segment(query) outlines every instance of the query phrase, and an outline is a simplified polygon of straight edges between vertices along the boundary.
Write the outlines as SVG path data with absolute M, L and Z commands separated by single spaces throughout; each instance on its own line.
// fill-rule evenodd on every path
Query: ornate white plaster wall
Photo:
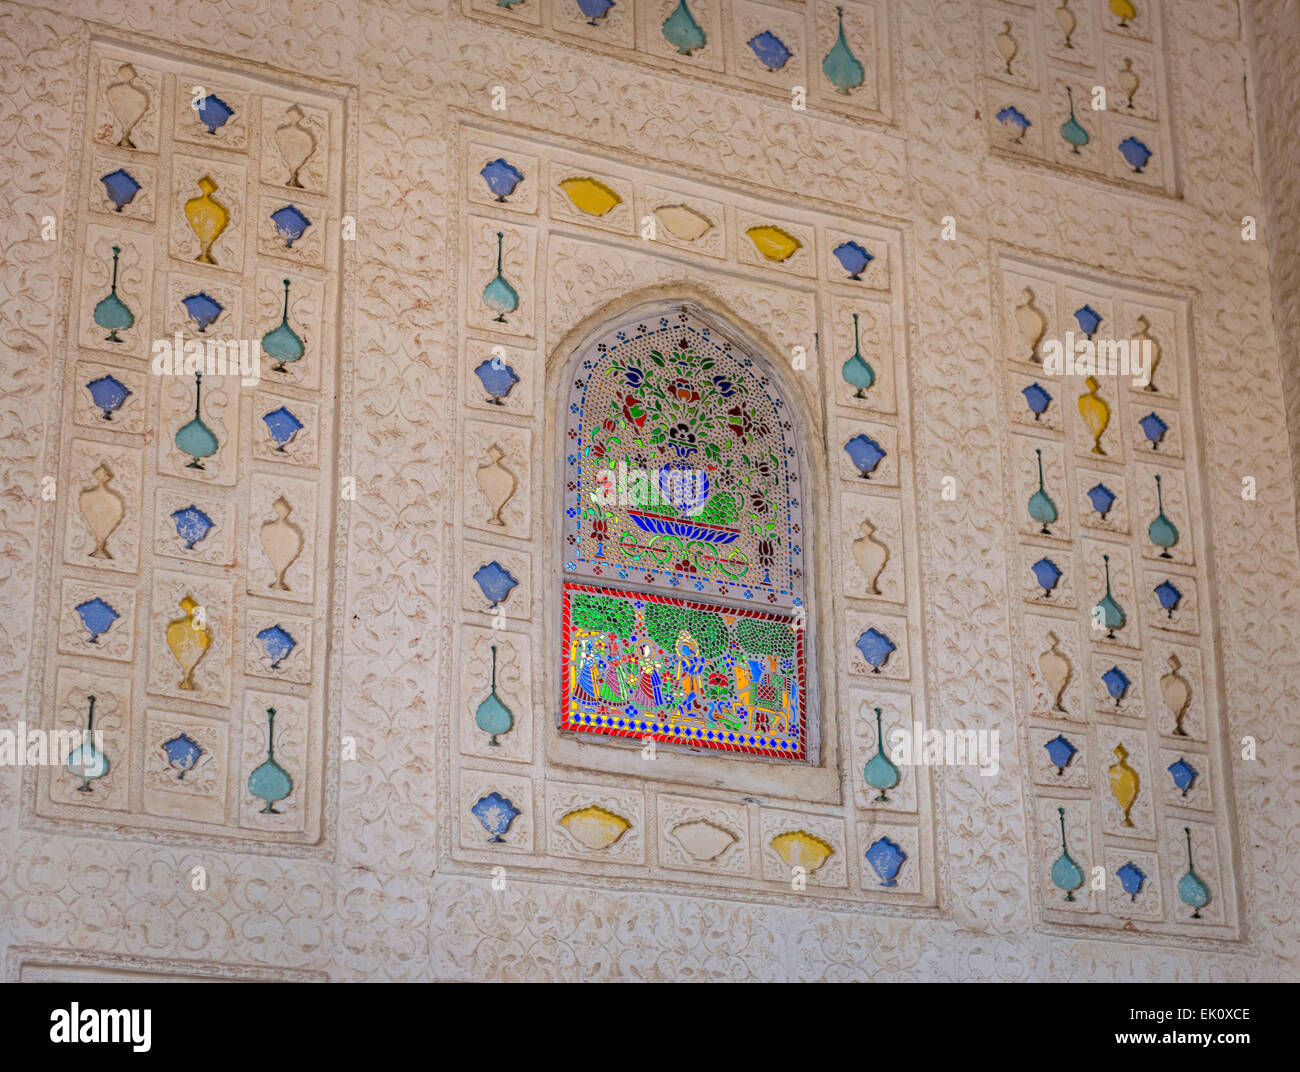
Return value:
M 97 41 L 320 92 L 343 107 L 341 208 L 358 226 L 342 267 L 334 474 L 356 477 L 357 499 L 340 499 L 332 524 L 330 613 L 317 609 L 314 640 L 327 655 L 323 681 L 322 837 L 307 849 L 204 839 L 178 832 L 42 828 L 32 818 L 33 780 L 0 767 L 0 937 L 10 978 L 56 977 L 79 970 L 261 978 L 1228 979 L 1297 978 L 1297 949 L 1300 559 L 1267 249 L 1241 240 L 1239 219 L 1261 203 L 1242 81 L 1249 57 L 1232 0 L 1192 0 L 1163 6 L 1162 179 L 1154 192 L 991 148 L 989 37 L 966 30 L 1023 5 L 936 1 L 880 5 L 887 70 L 870 108 L 792 110 L 771 87 L 603 46 L 550 30 L 559 2 L 499 14 L 493 5 L 233 0 L 223 5 L 109 2 L 0 5 L 6 272 L 0 280 L 5 375 L 0 391 L 4 471 L 0 488 L 0 699 L 7 722 L 40 717 L 49 569 L 66 538 L 40 488 L 62 441 L 55 374 L 74 354 L 67 312 L 73 296 L 88 60 Z M 908 534 L 922 666 L 913 672 L 936 725 L 1002 730 L 1002 776 L 959 767 L 938 772 L 934 803 L 936 907 L 906 915 L 872 902 L 824 903 L 756 886 L 720 894 L 673 872 L 622 870 L 581 858 L 509 868 L 506 890 L 492 889 L 490 865 L 455 853 L 462 632 L 485 623 L 460 609 L 463 444 L 477 417 L 463 408 L 467 218 L 481 212 L 467 193 L 462 132 L 470 127 L 524 140 L 548 154 L 591 155 L 620 174 L 675 177 L 724 201 L 786 204 L 797 220 L 862 220 L 896 234 L 891 266 L 900 317 L 892 361 L 907 377 L 908 472 L 917 510 Z M 1017 723 L 1020 562 L 1003 500 L 1014 464 L 1004 453 L 1003 264 L 1013 260 L 1187 303 L 1200 437 L 1199 537 L 1210 555 L 1202 591 L 1216 625 L 1223 774 L 1217 815 L 1239 931 L 1224 938 L 1051 926 L 1033 908 L 1045 866 L 1030 788 L 1030 752 Z M 804 298 L 768 301 L 755 273 L 731 267 L 715 281 L 689 257 L 660 272 L 612 238 L 605 255 L 631 286 L 688 286 L 753 320 L 758 335 L 787 345 L 809 321 Z M 552 302 L 544 261 L 535 260 L 524 291 L 536 303 L 530 367 L 538 374 L 568 331 L 605 303 L 565 282 Z M 512 623 L 539 673 L 554 630 L 534 612 Z M 543 822 L 543 792 L 564 786 L 537 750 L 525 775 Z M 626 801 L 645 787 L 629 775 L 592 773 L 593 792 Z M 543 384 L 532 383 L 535 412 L 510 426 L 542 443 Z M 545 726 L 555 702 L 536 684 L 524 700 L 534 726 Z M 545 532 L 540 479 L 529 481 L 531 544 Z M 1241 761 L 1239 740 L 1257 738 L 1259 761 Z M 208 869 L 207 891 L 190 889 L 194 865 Z M 357 759 L 339 762 L 342 737 L 355 738 Z M 1254 476 L 1259 497 L 1242 500 L 1242 477 Z M 722 808 L 740 802 L 714 789 L 703 794 Z M 493 86 L 506 88 L 506 111 L 492 110 Z M 940 240 L 942 217 L 955 219 L 955 240 Z M 940 497 L 944 476 L 956 477 L 957 497 Z M 848 656 L 826 648 L 838 675 Z M 41 239 L 49 215 L 60 238 Z

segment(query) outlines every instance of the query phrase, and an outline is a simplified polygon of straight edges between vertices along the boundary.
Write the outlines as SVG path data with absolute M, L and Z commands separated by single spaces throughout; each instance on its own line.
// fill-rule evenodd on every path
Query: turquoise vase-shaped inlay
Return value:
M 267 710 L 268 722 L 268 747 L 266 760 L 251 773 L 248 782 L 248 788 L 252 795 L 264 801 L 266 805 L 259 814 L 283 814 L 272 806 L 289 796 L 293 788 L 293 781 L 290 775 L 274 758 L 274 721 L 276 710 L 270 706 Z
M 483 302 L 498 314 L 495 318 L 496 322 L 506 323 L 506 314 L 514 312 L 519 307 L 517 291 L 507 282 L 502 273 L 503 245 L 503 232 L 497 232 L 498 248 L 496 274 L 483 290 Z
M 1210 892 L 1208 887 L 1195 871 L 1192 858 L 1192 850 L 1189 827 L 1185 827 L 1188 863 L 1188 872 L 1179 880 L 1178 889 L 1180 900 L 1194 910 L 1191 919 L 1201 919 L 1200 910 L 1210 901 Z
M 1121 607 L 1112 595 L 1109 568 L 1109 554 L 1103 555 L 1106 583 L 1106 594 L 1094 609 L 1094 624 L 1107 629 L 1106 639 L 1115 639 L 1114 630 L 1123 627 L 1126 622 L 1126 615 Z
M 1152 543 L 1162 549 L 1159 557 L 1167 559 L 1173 558 L 1168 550 L 1179 542 L 1179 533 L 1177 527 L 1163 514 L 1163 500 L 1161 475 L 1155 474 L 1158 499 L 1158 516 L 1150 524 L 1148 528 L 1148 535 Z
M 836 41 L 823 60 L 822 69 L 825 75 L 841 95 L 848 95 L 854 89 L 862 85 L 865 79 L 865 68 L 850 49 L 845 36 L 843 22 L 843 7 L 837 7 L 838 33 Z
M 301 337 L 290 327 L 288 319 L 288 310 L 290 279 L 283 279 L 284 291 L 282 321 L 278 326 L 263 336 L 262 345 L 263 351 L 277 363 L 270 370 L 282 373 L 287 372 L 285 365 L 299 360 L 304 356 L 305 346 Z
M 82 785 L 77 787 L 79 792 L 92 792 L 91 781 L 102 777 L 108 773 L 111 765 L 102 750 L 96 747 L 93 736 L 93 719 L 96 696 L 88 695 L 89 707 L 87 724 L 82 743 L 73 749 L 67 757 L 66 766 L 73 774 L 83 778 Z
M 662 31 L 664 38 L 677 49 L 678 53 L 684 55 L 691 55 L 693 51 L 703 48 L 707 40 L 706 34 L 694 18 L 685 0 L 679 0 L 678 5 L 663 24 Z
M 887 791 L 897 786 L 900 780 L 900 773 L 897 767 L 885 754 L 883 748 L 883 736 L 881 723 L 882 709 L 876 706 L 875 711 L 877 726 L 877 752 L 864 766 L 864 781 L 871 787 L 879 791 L 879 795 L 873 798 L 873 802 L 888 802 Z
M 1072 95 L 1072 87 L 1066 86 L 1070 107 L 1070 118 L 1061 126 L 1060 131 L 1062 138 L 1071 145 L 1073 154 L 1079 154 L 1081 147 L 1089 143 L 1090 137 L 1087 131 L 1076 119 Z
M 875 384 L 876 377 L 873 368 L 860 353 L 859 329 L 859 313 L 853 313 L 855 344 L 855 351 L 842 367 L 843 378 L 856 389 L 855 398 L 862 399 L 866 397 L 864 392 Z
M 118 331 L 130 329 L 134 323 L 134 316 L 130 309 L 119 297 L 116 290 L 118 274 L 118 265 L 121 247 L 116 245 L 112 247 L 113 260 L 112 280 L 110 294 L 96 304 L 93 314 L 94 323 L 110 332 L 104 341 L 120 342 L 125 341 L 118 335 Z
M 1058 807 L 1062 847 L 1062 852 L 1053 864 L 1050 873 L 1053 884 L 1065 891 L 1066 895 L 1064 899 L 1069 902 L 1076 901 L 1073 892 L 1083 884 L 1084 872 L 1068 853 L 1064 820 L 1065 808 Z
M 1031 518 L 1041 525 L 1040 533 L 1050 535 L 1049 524 L 1057 520 L 1058 512 L 1055 502 L 1045 491 L 1042 458 L 1042 449 L 1036 449 L 1039 479 L 1039 488 L 1031 497 L 1028 503 L 1028 512 Z
M 513 716 L 511 711 L 501 700 L 497 694 L 496 687 L 497 657 L 497 645 L 491 645 L 492 661 L 491 694 L 481 702 L 477 709 L 475 719 L 477 726 L 491 737 L 489 744 L 493 746 L 499 746 L 498 735 L 509 732 L 513 725 Z
M 181 452 L 191 455 L 192 461 L 186 464 L 186 468 L 204 469 L 201 459 L 215 454 L 219 444 L 216 436 L 201 418 L 201 373 L 196 371 L 195 417 L 176 432 L 174 439 L 175 445 Z

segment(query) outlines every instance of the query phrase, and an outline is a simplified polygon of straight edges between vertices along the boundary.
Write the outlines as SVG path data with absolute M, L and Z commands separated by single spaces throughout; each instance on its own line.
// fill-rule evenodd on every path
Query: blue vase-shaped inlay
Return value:
M 1090 142 L 1090 137 L 1087 131 L 1076 119 L 1072 94 L 1072 87 L 1067 86 L 1067 94 L 1069 101 L 1070 114 L 1069 119 L 1060 127 L 1060 133 L 1063 139 L 1072 146 L 1072 153 L 1079 154 L 1080 148 Z
M 263 629 L 256 633 L 256 638 L 261 644 L 268 658 L 271 662 L 271 669 L 278 670 L 282 662 L 298 644 L 294 637 L 278 623 Z
M 1141 891 L 1148 876 L 1136 865 L 1130 860 L 1117 870 L 1116 874 L 1120 881 L 1124 892 L 1130 894 L 1131 902 L 1135 902 L 1137 896 Z
M 1090 340 L 1093 336 L 1103 320 L 1102 316 L 1089 305 L 1086 304 L 1074 312 L 1074 316 L 1081 329 Z
M 1153 450 L 1158 450 L 1159 444 L 1168 430 L 1168 424 L 1156 413 L 1151 412 L 1138 422 L 1143 434 L 1151 444 Z
M 1098 483 L 1086 493 L 1093 507 L 1104 520 L 1117 498 L 1115 494 L 1102 483 Z
M 865 858 L 881 880 L 880 887 L 897 887 L 896 878 L 907 856 L 900 846 L 887 837 L 883 836 L 866 849 Z
M 1109 695 L 1113 698 L 1116 706 L 1120 704 L 1127 692 L 1131 684 L 1130 679 L 1116 665 L 1102 675 L 1102 680 L 1106 687 Z
M 862 85 L 865 79 L 865 69 L 849 47 L 845 35 L 843 23 L 843 8 L 837 6 L 838 30 L 836 41 L 823 60 L 822 65 L 823 72 L 839 94 L 847 95 L 854 89 Z
M 494 643 L 491 647 L 492 662 L 491 683 L 491 692 L 477 707 L 475 717 L 476 724 L 480 730 L 489 735 L 489 746 L 500 747 L 498 736 L 510 731 L 514 724 L 513 714 L 510 709 L 500 698 L 497 692 L 497 647 Z
M 264 415 L 262 419 L 272 439 L 277 445 L 275 449 L 279 452 L 285 452 L 285 448 L 294 438 L 299 431 L 305 426 L 287 407 L 282 406 Z
M 1182 598 L 1182 593 L 1171 581 L 1165 580 L 1155 587 L 1154 591 L 1162 609 L 1166 610 L 1168 618 L 1172 620 L 1172 615 Z
M 201 291 L 182 299 L 182 304 L 191 318 L 195 322 L 198 332 L 203 333 L 218 318 L 224 307 L 215 299 Z
M 865 434 L 860 433 L 844 444 L 844 448 L 862 478 L 869 479 L 881 461 L 887 456 L 887 452 L 873 439 Z
M 219 97 L 213 94 L 209 94 L 199 100 L 195 106 L 197 113 L 202 124 L 206 126 L 209 134 L 214 135 L 219 128 L 225 125 L 234 114 L 233 109 Z
M 305 355 L 305 344 L 301 337 L 290 327 L 288 319 L 288 310 L 290 279 L 282 280 L 284 290 L 282 320 L 278 326 L 263 336 L 261 343 L 263 351 L 276 362 L 272 367 L 271 371 L 286 373 L 286 365 L 300 360 Z
M 192 550 L 197 542 L 202 541 L 215 525 L 209 516 L 195 505 L 191 505 L 175 511 L 170 515 L 175 525 L 177 534 L 185 543 L 185 550 Z
M 110 294 L 97 303 L 93 312 L 93 320 L 100 327 L 108 330 L 109 334 L 105 337 L 105 341 L 121 342 L 125 341 L 118 335 L 119 331 L 130 329 L 134 323 L 134 316 L 129 307 L 119 297 L 116 289 L 121 246 L 112 246 L 113 260 L 112 280 Z
M 491 792 L 478 800 L 471 808 L 471 812 L 490 835 L 489 843 L 499 843 L 504 841 L 504 836 L 508 831 L 514 820 L 521 812 L 510 800 L 497 792 Z
M 854 397 L 862 400 L 866 397 L 864 392 L 873 386 L 876 380 L 874 369 L 861 354 L 859 334 L 859 313 L 853 313 L 855 344 L 855 351 L 842 367 L 842 375 L 845 381 L 856 388 Z
M 770 71 L 780 71 L 792 56 L 792 52 L 780 38 L 770 31 L 765 30 L 746 41 L 748 46 L 762 64 Z
M 216 453 L 219 444 L 216 436 L 201 418 L 201 373 L 196 372 L 195 417 L 176 432 L 174 439 L 175 445 L 183 453 L 189 454 L 193 460 L 186 464 L 186 468 L 204 469 L 201 459 L 208 457 Z
M 1145 166 L 1152 154 L 1150 149 L 1141 141 L 1135 137 L 1131 136 L 1119 144 L 1119 151 L 1126 161 L 1133 169 L 1134 173 L 1142 173 Z
M 875 713 L 877 725 L 876 752 L 867 762 L 864 767 L 864 780 L 868 786 L 880 791 L 872 802 L 888 802 L 887 791 L 897 786 L 900 780 L 900 772 L 896 765 L 886 756 L 883 746 L 882 711 L 881 707 L 875 707 Z
M 506 202 L 509 196 L 524 178 L 523 172 L 502 158 L 497 158 L 484 166 L 480 171 L 480 175 L 498 202 Z
M 503 251 L 503 232 L 497 232 L 498 248 L 495 277 L 483 289 L 483 301 L 490 309 L 498 314 L 495 318 L 495 322 L 506 323 L 506 314 L 514 312 L 519 303 L 517 291 L 505 279 L 502 271 Z
M 184 775 L 195 767 L 205 751 L 189 734 L 183 732 L 162 743 L 161 750 L 168 766 L 177 772 L 177 781 L 183 780 Z
M 1126 623 L 1126 616 L 1122 608 L 1114 598 L 1112 594 L 1109 570 L 1109 555 L 1104 553 L 1103 557 L 1105 573 L 1106 589 L 1105 594 L 1095 607 L 1093 617 L 1096 624 L 1107 629 L 1107 639 L 1115 639 L 1114 633 L 1115 629 L 1123 628 Z
M 509 571 L 495 560 L 480 567 L 473 575 L 473 579 L 477 583 L 490 604 L 490 610 L 506 599 L 519 582 Z
M 276 228 L 277 233 L 284 242 L 286 249 L 292 248 L 294 242 L 300 239 L 307 229 L 312 225 L 310 220 L 293 204 L 287 204 L 269 215 Z
M 1015 132 L 1012 136 L 1014 141 L 1020 141 L 1024 133 L 1032 124 L 1023 113 L 1013 106 L 1007 106 L 1000 110 L 996 115 L 997 120 L 1007 129 Z
M 588 25 L 598 26 L 597 20 L 606 16 L 609 10 L 615 5 L 613 0 L 576 0 L 581 13 L 588 19 Z
M 1043 590 L 1044 598 L 1050 598 L 1052 592 L 1062 576 L 1062 572 L 1059 568 L 1050 558 L 1045 557 L 1035 562 L 1031 567 L 1031 571 L 1034 575 L 1036 581 Z
M 90 635 L 88 643 L 98 644 L 98 640 L 120 617 L 119 613 L 99 596 L 75 606 L 75 610 L 83 625 Z
M 1178 893 L 1181 901 L 1193 909 L 1192 919 L 1201 919 L 1200 910 L 1210 901 L 1210 892 L 1208 887 L 1196 873 L 1193 864 L 1190 828 L 1184 827 L 1187 841 L 1187 850 L 1188 870 L 1178 884 Z
M 862 245 L 855 241 L 846 241 L 833 248 L 833 254 L 852 280 L 860 280 L 861 274 L 875 258 Z
M 1041 449 L 1036 449 L 1039 480 L 1039 487 L 1031 496 L 1027 505 L 1027 510 L 1031 519 L 1041 525 L 1040 534 L 1050 535 L 1051 531 L 1048 526 L 1056 521 L 1058 517 L 1058 511 L 1055 502 L 1045 490 Z
M 1024 398 L 1029 409 L 1034 415 L 1034 420 L 1038 421 L 1049 406 L 1054 397 L 1040 384 L 1036 382 L 1022 389 L 1021 393 Z
M 1062 851 L 1052 866 L 1050 876 L 1053 884 L 1066 893 L 1065 900 L 1073 903 L 1076 899 L 1073 892 L 1084 883 L 1084 872 L 1069 854 L 1064 822 L 1065 808 L 1058 807 L 1061 835 Z
M 1154 545 L 1162 549 L 1159 558 L 1171 559 L 1170 549 L 1179 542 L 1180 536 L 1178 529 L 1165 515 L 1163 511 L 1162 477 L 1156 473 L 1155 478 L 1157 487 L 1158 503 L 1158 516 L 1148 525 L 1148 537 Z
M 481 362 L 473 371 L 479 379 L 489 396 L 486 400 L 489 404 L 503 405 L 502 399 L 506 397 L 514 386 L 521 380 L 512 367 L 494 356 Z
M 113 203 L 116 212 L 121 212 L 125 206 L 131 203 L 136 195 L 142 187 L 128 172 L 122 169 L 118 169 L 101 177 L 100 181 L 104 185 L 108 199 Z
M 1063 775 L 1064 771 L 1078 750 L 1071 742 L 1062 735 L 1058 735 L 1044 745 L 1052 765 L 1056 767 L 1058 776 Z
M 112 413 L 117 411 L 132 393 L 129 389 L 112 375 L 105 375 L 87 383 L 86 386 L 91 395 L 94 405 L 102 410 L 102 420 L 112 420 Z
M 860 635 L 856 642 L 856 646 L 872 669 L 872 673 L 880 673 L 880 668 L 886 664 L 891 655 L 896 649 L 896 645 L 887 635 L 872 627 Z
M 1167 768 L 1173 780 L 1175 787 L 1180 790 L 1182 796 L 1186 797 L 1199 773 L 1183 758 L 1181 757 Z
M 704 47 L 707 39 L 705 32 L 695 20 L 685 0 L 680 0 L 677 6 L 663 24 L 662 31 L 664 38 L 677 49 L 679 54 L 689 55 L 694 51 Z
M 266 760 L 252 772 L 248 780 L 248 789 L 253 796 L 263 800 L 265 805 L 259 814 L 282 814 L 273 805 L 289 796 L 293 789 L 293 781 L 291 775 L 274 759 L 274 721 L 276 713 L 275 708 L 267 708 L 268 724 L 268 747 Z

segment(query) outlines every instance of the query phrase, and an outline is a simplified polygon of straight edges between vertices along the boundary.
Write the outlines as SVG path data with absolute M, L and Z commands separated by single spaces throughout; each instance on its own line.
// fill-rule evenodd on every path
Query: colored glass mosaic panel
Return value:
M 801 614 L 728 607 L 664 596 L 566 582 L 563 594 L 563 631 L 561 728 L 671 743 L 777 758 L 803 759 L 807 756 L 805 648 Z
M 636 322 L 602 335 L 583 358 L 570 392 L 566 448 L 565 571 L 571 574 L 644 584 L 789 608 L 799 604 L 803 573 L 799 475 L 790 417 L 785 403 L 756 362 L 696 315 L 684 311 Z

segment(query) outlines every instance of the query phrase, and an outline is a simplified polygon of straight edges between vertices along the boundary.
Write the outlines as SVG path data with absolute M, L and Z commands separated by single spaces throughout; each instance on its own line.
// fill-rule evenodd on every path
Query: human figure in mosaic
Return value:
M 706 668 L 707 661 L 699 654 L 698 644 L 688 631 L 683 630 L 679 635 L 677 651 L 680 681 L 684 711 L 693 712 L 703 711 L 702 690 L 700 675 Z

